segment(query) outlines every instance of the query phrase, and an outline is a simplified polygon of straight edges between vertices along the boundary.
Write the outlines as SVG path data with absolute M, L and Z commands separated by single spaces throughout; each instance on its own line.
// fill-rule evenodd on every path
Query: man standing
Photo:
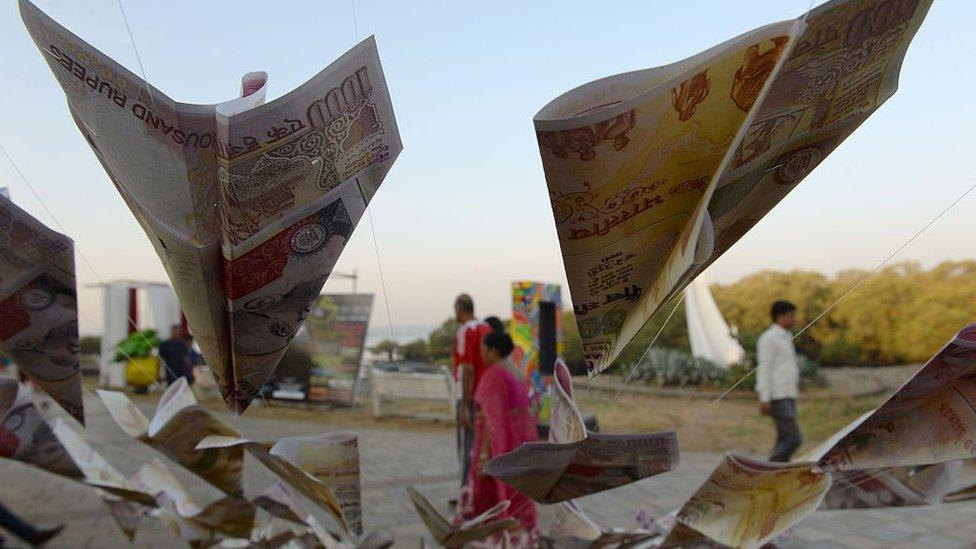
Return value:
M 171 337 L 159 345 L 158 352 L 166 366 L 165 378 L 168 386 L 184 376 L 187 380 L 188 384 L 193 385 L 193 380 L 190 350 L 185 338 L 182 326 L 174 324 L 171 329 Z
M 486 368 L 481 353 L 481 339 L 492 330 L 489 326 L 475 317 L 473 299 L 467 294 L 459 294 L 454 303 L 455 317 L 460 326 L 456 334 L 453 357 L 455 383 L 462 388 L 458 405 L 458 449 L 461 466 L 461 480 L 462 486 L 466 483 L 471 459 L 471 449 L 473 442 L 474 404 L 473 395 L 479 379 Z
M 787 462 L 802 443 L 802 438 L 797 420 L 796 401 L 798 393 L 799 369 L 791 331 L 795 323 L 795 315 L 796 307 L 788 301 L 776 301 L 771 308 L 772 325 L 757 340 L 757 369 L 756 388 L 760 401 L 760 413 L 771 416 L 775 423 L 777 434 L 776 444 L 769 460 L 775 462 Z

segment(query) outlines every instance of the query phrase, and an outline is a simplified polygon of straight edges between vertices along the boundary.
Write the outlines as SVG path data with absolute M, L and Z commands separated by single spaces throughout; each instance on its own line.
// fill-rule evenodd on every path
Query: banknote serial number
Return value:
M 969 432 L 958 415 L 948 402 L 944 402 L 939 405 L 939 410 L 947 421 L 956 439 L 961 441 L 965 450 L 972 455 L 976 455 L 976 441 L 972 438 L 965 438 Z

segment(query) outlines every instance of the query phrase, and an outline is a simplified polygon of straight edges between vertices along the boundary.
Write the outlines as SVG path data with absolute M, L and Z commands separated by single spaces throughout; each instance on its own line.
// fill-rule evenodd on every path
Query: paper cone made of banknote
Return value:
M 756 29 L 692 57 L 667 66 L 616 75 L 585 84 L 558 97 L 539 111 L 534 121 L 556 227 L 588 368 L 592 375 L 608 367 L 644 325 L 703 270 L 741 238 L 896 90 L 901 62 L 911 40 L 925 16 L 931 0 L 893 4 L 887 0 L 833 0 L 794 21 L 781 22 Z
M 204 507 L 197 505 L 173 473 L 157 458 L 139 469 L 131 479 L 125 478 L 77 433 L 60 419 L 56 419 L 53 429 L 54 433 L 83 472 L 85 483 L 107 493 L 102 496 L 119 525 L 131 540 L 135 534 L 139 517 L 144 516 L 159 519 L 168 524 L 178 538 L 187 541 L 213 541 L 218 534 L 233 537 L 249 536 L 253 526 L 255 507 L 246 500 L 231 496 L 225 496 Z
M 264 510 L 277 519 L 303 526 L 326 547 L 355 547 L 359 549 L 376 549 L 393 546 L 393 537 L 386 531 L 376 531 L 360 536 L 355 543 L 341 541 L 326 531 L 315 519 L 285 482 L 279 480 L 271 484 L 258 496 L 251 501 L 254 505 Z
M 817 509 L 831 485 L 830 474 L 817 470 L 814 463 L 773 463 L 728 454 L 706 481 L 677 513 L 677 522 L 660 547 L 679 547 L 699 540 L 712 541 L 736 548 L 759 548 L 791 528 Z
M 65 420 L 56 417 L 53 430 L 35 407 L 30 397 L 31 388 L 12 379 L 0 379 L 0 457 L 16 460 L 60 476 L 96 487 L 113 518 L 129 540 L 133 538 L 138 520 L 138 510 L 116 493 L 144 501 L 152 501 L 145 495 L 133 490 L 120 475 L 85 443 L 71 445 L 76 440 L 81 440 L 72 429 L 69 434 L 74 436 L 63 440 L 59 432 L 68 427 L 59 427 Z
M 307 314 L 369 202 L 402 148 L 375 40 L 368 37 L 300 87 L 264 105 L 266 74 L 256 72 L 244 76 L 240 98 L 211 106 L 177 103 L 48 17 L 27 0 L 20 1 L 22 20 L 64 91 L 75 122 L 157 252 L 177 294 L 186 317 L 228 407 L 235 413 L 243 412 L 269 377 Z
M 150 422 L 138 407 L 122 392 L 99 390 L 97 394 L 113 419 L 126 434 L 146 444 L 200 477 L 229 496 L 239 497 L 243 495 L 242 473 L 243 463 L 243 449 L 237 447 L 197 449 L 198 442 L 212 435 L 236 438 L 240 436 L 236 430 L 218 419 L 197 402 L 185 378 L 181 377 L 166 389 L 159 401 L 153 418 Z
M 936 464 L 976 457 L 976 411 L 972 405 L 976 400 L 976 323 L 963 328 L 908 381 L 877 409 L 859 419 L 828 442 L 828 446 L 812 456 L 823 468 L 833 471 L 874 469 Z
M 33 466 L 51 473 L 75 480 L 84 479 L 84 474 L 55 435 L 30 398 L 31 388 L 12 379 L 0 379 L 0 457 L 17 461 Z
M 231 496 L 225 496 L 203 507 L 195 503 L 185 488 L 160 459 L 156 458 L 142 467 L 132 479 L 131 483 L 145 493 L 152 495 L 159 517 L 166 522 L 180 539 L 187 541 L 212 541 L 219 535 L 231 537 L 248 537 L 253 529 L 256 508 L 247 500 Z
M 636 544 L 648 542 L 656 536 L 656 532 L 640 531 L 608 530 L 597 524 L 574 502 L 563 502 L 558 505 L 550 529 L 549 535 L 542 538 L 540 545 L 545 548 L 557 549 L 566 548 L 577 548 L 598 549 L 604 547 L 632 547 Z
M 619 487 L 652 476 L 675 469 L 679 460 L 676 432 L 672 431 L 655 433 L 607 435 L 586 432 L 582 416 L 572 398 L 572 386 L 569 371 L 563 362 L 559 361 L 555 364 L 550 425 L 550 442 L 534 442 L 526 443 L 506 454 L 493 458 L 485 467 L 484 473 L 506 483 L 536 501 L 543 503 L 555 503 Z
M 52 230 L 13 203 L 8 197 L 0 195 L 0 353 L 7 355 L 34 384 L 48 394 L 73 417 L 84 425 L 80 367 L 80 355 L 73 240 Z
M 512 528 L 518 525 L 518 519 L 511 517 L 503 519 L 493 520 L 508 508 L 511 502 L 507 500 L 503 501 L 476 517 L 458 525 L 453 524 L 441 513 L 434 507 L 426 497 L 412 486 L 408 486 L 407 491 L 416 511 L 437 543 L 448 548 L 458 548 Z
M 962 466 L 962 461 L 954 461 L 940 464 L 897 468 L 836 471 L 832 473 L 833 484 L 825 497 L 821 509 L 860 509 L 931 505 L 944 503 L 955 486 L 954 481 Z
M 263 464 L 282 481 L 332 516 L 344 530 L 356 537 L 361 531 L 361 514 L 359 485 L 358 444 L 350 444 L 349 433 L 327 433 L 320 435 L 282 438 L 273 443 L 263 443 L 241 438 L 216 435 L 205 437 L 196 446 L 198 450 L 217 450 L 244 449 Z M 355 449 L 354 459 L 350 448 Z

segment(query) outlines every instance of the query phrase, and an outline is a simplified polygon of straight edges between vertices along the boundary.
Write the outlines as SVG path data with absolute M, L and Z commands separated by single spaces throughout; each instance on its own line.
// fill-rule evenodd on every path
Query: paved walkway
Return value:
M 384 430 L 360 430 L 360 444 L 364 477 L 363 502 L 366 529 L 387 528 L 395 533 L 398 547 L 416 547 L 426 532 L 409 503 L 403 487 L 412 483 L 437 503 L 455 497 L 456 475 L 453 434 L 446 431 L 423 432 Z M 976 502 L 934 507 L 868 511 L 861 510 L 820 512 L 809 518 L 797 530 L 790 547 L 827 548 L 921 547 L 944 548 L 976 547 Z M 0 460 L 0 501 L 33 522 L 43 525 L 64 522 L 69 526 L 51 547 L 125 547 L 125 541 L 98 497 L 89 488 L 8 460 Z M 606 526 L 628 526 L 637 507 L 644 506 L 660 515 L 680 505 L 708 474 L 720 457 L 706 454 L 682 454 L 682 469 L 611 491 L 586 497 L 580 502 L 593 518 Z M 113 423 L 98 400 L 87 395 L 86 404 L 89 426 L 84 435 L 104 456 L 125 474 L 131 474 L 156 453 L 130 439 Z M 222 417 L 247 436 L 262 439 L 327 431 L 328 412 L 323 410 L 319 422 Z M 133 547 L 177 547 L 170 533 L 159 523 L 143 521 Z M 271 476 L 248 457 L 246 483 L 248 495 L 259 492 Z M 174 471 L 204 504 L 218 493 L 174 465 Z M 551 509 L 542 509 L 542 525 L 545 530 L 551 518 Z

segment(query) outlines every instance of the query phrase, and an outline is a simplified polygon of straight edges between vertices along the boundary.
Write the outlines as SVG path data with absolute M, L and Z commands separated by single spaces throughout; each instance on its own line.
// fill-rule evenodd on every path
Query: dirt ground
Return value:
M 644 432 L 677 429 L 681 450 L 710 453 L 732 451 L 763 457 L 772 447 L 775 435 L 771 419 L 760 415 L 755 400 L 725 399 L 715 403 L 710 399 L 619 394 L 603 391 L 582 389 L 577 391 L 577 400 L 584 413 L 596 414 L 602 433 Z M 367 397 L 355 407 L 299 406 L 256 400 L 245 414 L 257 418 L 318 422 L 341 428 L 390 429 L 429 432 L 453 429 L 453 423 L 447 420 L 451 411 L 444 404 L 397 403 L 397 412 L 423 415 L 429 418 L 401 417 L 373 418 L 371 403 Z M 800 421 L 804 442 L 801 452 L 816 445 L 865 412 L 881 403 L 885 395 L 869 397 L 828 396 L 830 391 L 818 390 L 817 398 L 799 399 Z M 201 395 L 201 402 L 215 410 L 224 410 L 223 403 L 216 397 Z M 154 402 L 157 397 L 152 395 L 135 395 L 129 395 L 137 401 Z M 445 416 L 440 420 L 428 419 L 435 415 Z
M 759 414 L 758 403 L 748 400 L 722 400 L 713 404 L 713 400 L 661 397 L 610 393 L 586 390 L 577 392 L 577 400 L 583 412 L 597 415 L 601 431 L 610 433 L 641 432 L 674 429 L 678 431 L 679 446 L 683 451 L 704 452 L 718 452 L 731 451 L 764 457 L 771 449 L 775 436 L 772 420 Z M 856 398 L 841 396 L 831 399 L 818 398 L 804 401 L 801 395 L 798 406 L 804 442 L 801 452 L 818 444 L 867 411 L 881 403 L 883 397 L 868 397 Z

